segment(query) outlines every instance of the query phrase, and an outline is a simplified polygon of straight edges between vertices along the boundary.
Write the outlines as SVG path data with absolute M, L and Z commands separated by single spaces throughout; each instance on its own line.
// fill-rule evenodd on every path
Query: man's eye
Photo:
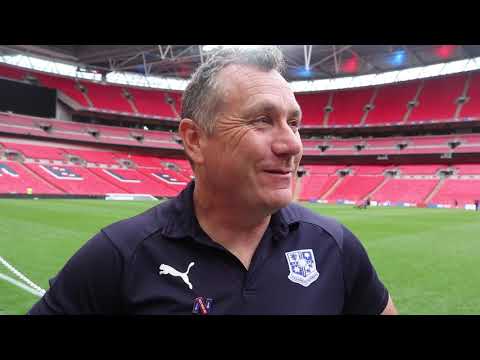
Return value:
M 289 126 L 293 128 L 295 130 L 299 129 L 298 128 L 299 122 L 297 121 L 291 121 L 290 123 L 289 121 Z
M 254 123 L 265 124 L 271 124 L 272 122 L 270 118 L 268 117 L 259 117 L 261 118 L 257 118 L 254 122 Z

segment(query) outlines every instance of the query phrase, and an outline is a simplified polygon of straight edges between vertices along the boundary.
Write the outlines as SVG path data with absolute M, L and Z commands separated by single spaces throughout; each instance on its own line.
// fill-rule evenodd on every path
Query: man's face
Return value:
M 229 65 L 219 73 L 220 93 L 221 101 L 213 135 L 205 137 L 201 147 L 204 158 L 204 175 L 210 188 L 220 196 L 228 196 L 234 206 L 259 207 L 268 211 L 273 211 L 289 204 L 293 198 L 293 190 L 296 173 L 302 154 L 302 145 L 298 131 L 301 115 L 301 110 L 288 84 L 278 72 L 274 70 L 267 72 L 248 66 Z

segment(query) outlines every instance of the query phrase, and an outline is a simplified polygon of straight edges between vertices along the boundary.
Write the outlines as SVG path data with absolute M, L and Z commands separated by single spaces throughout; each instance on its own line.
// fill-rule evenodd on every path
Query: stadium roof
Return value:
M 288 81 L 327 79 L 351 76 L 373 74 L 452 61 L 480 57 L 480 45 L 280 45 L 287 62 L 287 70 L 286 77 Z M 101 73 L 116 72 L 127 72 L 173 78 L 188 79 L 191 74 L 208 56 L 209 52 L 205 50 L 205 45 L 0 45 L 0 55 L 16 54 L 20 53 L 75 64 L 89 70 L 95 70 Z

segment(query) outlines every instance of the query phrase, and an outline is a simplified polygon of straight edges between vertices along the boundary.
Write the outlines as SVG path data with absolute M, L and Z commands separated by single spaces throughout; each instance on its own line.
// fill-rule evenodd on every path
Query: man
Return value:
M 184 94 L 179 134 L 195 174 L 195 180 L 175 199 L 165 202 L 142 214 L 106 227 L 77 252 L 53 281 L 47 293 L 31 310 L 31 314 L 67 313 L 204 314 L 395 314 L 396 310 L 386 289 L 378 278 L 362 245 L 350 231 L 333 219 L 323 217 L 292 203 L 295 176 L 302 154 L 302 145 L 298 131 L 301 119 L 301 110 L 288 84 L 280 74 L 283 64 L 281 52 L 275 47 L 253 50 L 221 50 L 198 69 Z

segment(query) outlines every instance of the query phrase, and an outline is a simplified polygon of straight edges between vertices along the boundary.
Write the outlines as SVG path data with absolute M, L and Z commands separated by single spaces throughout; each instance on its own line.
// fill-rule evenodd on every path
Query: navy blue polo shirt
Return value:
M 255 252 L 248 271 L 238 259 L 221 245 L 211 240 L 201 228 L 194 213 L 193 200 L 194 181 L 177 198 L 162 203 L 139 215 L 113 224 L 103 229 L 83 246 L 51 281 L 49 291 L 30 309 L 29 314 L 234 314 L 380 314 L 387 305 L 388 292 L 378 277 L 360 241 L 345 227 L 332 218 L 320 216 L 305 208 L 293 203 L 272 215 L 270 223 Z

